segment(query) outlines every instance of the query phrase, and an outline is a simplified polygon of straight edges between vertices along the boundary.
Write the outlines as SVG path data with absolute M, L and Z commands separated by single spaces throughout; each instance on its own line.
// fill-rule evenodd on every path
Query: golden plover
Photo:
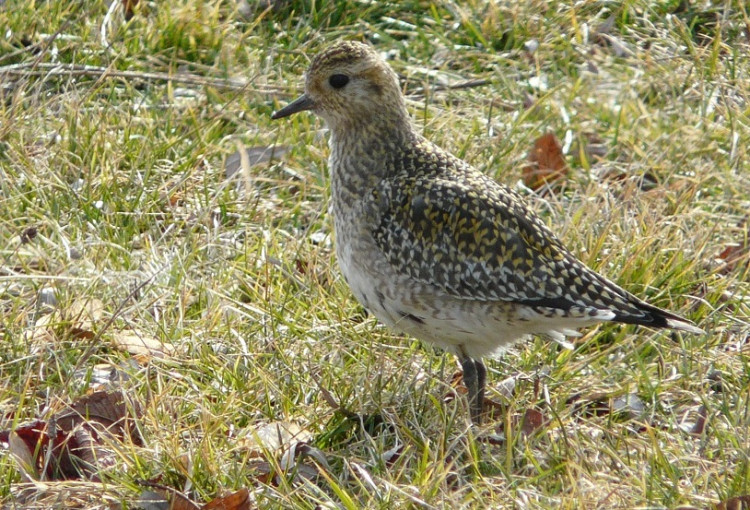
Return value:
M 529 334 L 542 334 L 562 341 L 565 335 L 577 335 L 575 328 L 608 321 L 704 333 L 690 321 L 644 302 L 582 264 L 526 205 L 520 195 L 423 138 L 413 127 L 395 73 L 372 47 L 358 42 L 339 42 L 315 56 L 306 74 L 304 95 L 272 115 L 275 120 L 307 109 L 324 119 L 329 129 L 331 198 L 337 257 L 342 273 L 358 301 L 387 326 L 436 345 L 460 357 L 472 421 L 478 424 L 482 415 L 486 370 L 481 357 L 503 350 Z

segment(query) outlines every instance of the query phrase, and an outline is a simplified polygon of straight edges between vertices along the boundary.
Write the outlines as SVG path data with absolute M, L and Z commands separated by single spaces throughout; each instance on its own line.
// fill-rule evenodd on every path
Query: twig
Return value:
M 488 85 L 492 83 L 492 81 L 488 79 L 472 79 L 449 85 L 436 84 L 432 87 L 431 92 L 436 92 L 448 90 L 457 90 L 475 88 Z M 424 89 L 416 90 L 408 93 L 408 97 L 411 99 L 424 97 Z
M 74 64 L 64 64 L 42 63 L 34 64 L 20 63 L 0 67 L 0 79 L 4 76 L 68 76 L 72 77 L 85 76 L 100 79 L 106 77 L 121 78 L 130 80 L 153 81 L 168 81 L 199 86 L 208 86 L 225 89 L 236 90 L 242 90 L 250 87 L 252 83 L 241 80 L 210 78 L 192 74 L 175 74 L 155 72 L 149 72 L 114 70 L 109 68 L 94 66 Z M 269 86 L 252 86 L 257 92 L 287 97 L 292 95 L 278 88 Z

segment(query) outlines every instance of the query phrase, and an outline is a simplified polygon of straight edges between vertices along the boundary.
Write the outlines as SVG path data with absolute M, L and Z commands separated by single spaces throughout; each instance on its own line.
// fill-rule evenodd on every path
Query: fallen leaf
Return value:
M 174 345 L 165 343 L 151 336 L 131 330 L 116 332 L 112 337 L 112 342 L 117 349 L 127 352 L 135 356 L 140 356 L 148 358 L 165 358 L 173 355 L 175 351 Z
M 144 486 L 150 487 L 154 490 L 144 490 L 139 497 L 136 508 L 144 510 L 200 510 L 201 506 L 193 501 L 176 489 L 154 482 L 141 480 L 137 483 Z
M 60 317 L 63 322 L 68 323 L 69 334 L 74 338 L 81 338 L 90 339 L 95 336 L 94 329 L 94 325 L 101 320 L 103 314 L 104 306 L 100 300 L 95 298 L 83 298 L 74 300 L 67 308 L 59 310 Z
M 140 510 L 170 510 L 170 505 L 168 497 L 160 491 L 150 490 L 143 490 L 134 506 Z
M 381 455 L 381 459 L 385 464 L 386 466 L 391 467 L 398 461 L 405 450 L 404 445 L 397 442 L 395 446 L 387 450 Z
M 727 244 L 718 255 L 717 258 L 720 262 L 719 271 L 724 274 L 730 273 L 738 269 L 746 272 L 750 266 L 750 216 L 744 216 L 732 230 L 735 235 L 734 242 Z
M 238 144 L 238 150 L 226 158 L 224 165 L 225 173 L 225 177 L 229 179 L 235 176 L 240 170 L 244 170 L 246 165 L 249 170 L 249 168 L 269 162 L 275 158 L 279 158 L 289 151 L 289 147 L 284 145 L 259 146 L 247 147 Z
M 528 156 L 528 164 L 522 170 L 522 176 L 524 184 L 535 191 L 546 186 L 560 185 L 563 178 L 569 172 L 562 152 L 562 148 L 559 142 L 553 133 L 547 133 L 538 138 Z
M 579 415 L 584 417 L 599 416 L 610 416 L 621 421 L 635 420 L 639 421 L 645 418 L 646 411 L 643 402 L 637 394 L 631 393 L 613 396 L 606 393 L 599 392 L 588 395 L 578 394 L 574 395 L 567 400 L 568 405 L 575 403 L 571 414 Z
M 719 503 L 714 506 L 714 510 L 746 510 L 750 509 L 750 495 L 744 495 L 742 496 L 733 497 L 725 501 Z
M 251 507 L 250 494 L 248 490 L 243 488 L 229 495 L 217 498 L 206 504 L 201 507 L 202 510 L 250 510 Z
M 621 169 L 618 165 L 611 167 L 603 167 L 598 175 L 599 179 L 623 184 L 626 191 L 630 190 L 651 191 L 659 188 L 660 184 L 659 178 L 650 170 L 640 175 L 634 174 L 629 174 Z
M 122 0 L 124 11 L 124 15 L 126 22 L 133 18 L 135 8 L 138 4 L 140 0 Z
M 723 264 L 720 269 L 722 273 L 729 273 L 735 270 L 740 264 L 747 265 L 750 260 L 750 244 L 738 244 L 734 243 L 725 247 L 717 257 L 723 261 Z
M 27 482 L 31 482 L 39 478 L 34 453 L 32 449 L 22 436 L 12 430 L 7 438 L 3 436 L 2 440 L 8 443 L 8 450 L 11 455 L 17 464 L 18 470 L 22 478 Z
M 331 468 L 322 450 L 314 447 L 304 442 L 298 442 L 293 444 L 283 454 L 279 462 L 280 467 L 284 472 L 293 476 L 293 480 L 298 481 L 303 479 L 315 483 L 318 479 L 320 469 L 331 472 Z M 314 460 L 316 465 L 312 466 L 302 463 L 309 458 Z
M 51 313 L 40 317 L 31 328 L 25 330 L 23 335 L 25 341 L 32 345 L 52 343 L 57 339 L 53 326 L 59 319 L 58 313 Z
M 522 434 L 529 436 L 544 425 L 546 421 L 542 412 L 532 408 L 530 408 L 525 411 L 521 426 L 521 430 Z
M 38 231 L 37 227 L 33 226 L 32 227 L 28 227 L 22 232 L 20 236 L 20 240 L 22 244 L 28 244 L 37 237 Z
M 645 417 L 646 411 L 644 404 L 638 395 L 631 393 L 618 396 L 612 399 L 610 406 L 610 412 L 615 416 L 628 420 L 641 420 Z
M 260 483 L 268 485 L 274 485 L 275 479 L 275 470 L 272 464 L 265 460 L 255 459 L 251 459 L 248 465 L 251 476 L 252 476 Z
M 0 441 L 7 442 L 23 476 L 39 480 L 85 479 L 99 481 L 98 472 L 114 466 L 117 455 L 112 444 L 129 438 L 133 444 L 143 445 L 133 419 L 140 415 L 140 408 L 136 403 L 128 404 L 123 393 L 100 391 L 83 397 L 46 420 L 39 419 L 19 426 L 12 430 L 0 431 Z
M 262 456 L 264 451 L 274 452 L 288 449 L 293 443 L 303 441 L 301 442 L 312 440 L 312 434 L 295 423 L 287 422 L 274 422 L 261 425 L 240 435 L 238 439 L 239 445 L 247 449 L 256 456 Z
M 707 421 L 707 410 L 705 406 L 701 405 L 698 412 L 698 417 L 695 423 L 691 429 L 689 433 L 696 435 L 701 435 L 704 433 Z

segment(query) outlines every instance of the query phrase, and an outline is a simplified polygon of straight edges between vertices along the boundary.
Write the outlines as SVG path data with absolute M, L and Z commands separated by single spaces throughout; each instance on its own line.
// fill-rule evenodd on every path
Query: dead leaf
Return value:
M 247 147 L 238 144 L 238 150 L 227 157 L 224 164 L 225 174 L 226 179 L 230 179 L 246 166 L 248 168 L 270 162 L 275 158 L 279 158 L 289 151 L 289 147 L 284 145 L 259 146 Z
M 691 434 L 696 435 L 701 435 L 704 433 L 707 421 L 707 410 L 705 406 L 701 405 L 698 412 L 698 417 L 696 421 L 690 431 Z
M 153 490 L 144 490 L 141 494 L 137 503 L 137 508 L 144 510 L 200 510 L 201 506 L 191 500 L 181 492 L 173 488 L 165 486 L 159 483 L 142 480 L 138 482 L 141 485 L 153 488 Z
M 272 464 L 265 460 L 255 459 L 249 461 L 248 465 L 252 476 L 260 483 L 268 485 L 273 485 L 275 481 L 275 470 Z
M 28 227 L 21 232 L 20 238 L 21 244 L 27 244 L 34 240 L 38 234 L 38 229 L 34 226 Z
M 294 481 L 306 480 L 311 482 L 316 483 L 320 475 L 320 469 L 331 473 L 331 468 L 322 450 L 314 447 L 304 442 L 297 442 L 284 452 L 279 463 L 282 470 L 286 473 L 292 475 Z M 308 458 L 315 461 L 315 465 L 311 466 L 303 463 Z
M 566 400 L 567 405 L 574 404 L 572 411 L 572 415 L 579 415 L 584 417 L 603 416 L 607 415 L 610 411 L 609 401 L 609 397 L 608 393 L 599 392 L 588 395 L 584 395 L 580 393 L 575 394 Z
M 634 420 L 639 421 L 645 419 L 645 406 L 639 396 L 635 393 L 631 393 L 613 396 L 607 393 L 600 392 L 589 395 L 575 394 L 567 400 L 567 404 L 575 404 L 571 413 L 585 417 L 600 416 L 612 416 L 622 421 Z
M 385 464 L 386 466 L 391 467 L 398 461 L 405 450 L 404 445 L 397 442 L 395 446 L 391 448 L 386 451 L 381 455 L 381 459 Z
M 262 456 L 264 451 L 275 452 L 288 449 L 294 443 L 312 440 L 313 434 L 294 423 L 288 422 L 273 422 L 267 424 L 261 425 L 254 429 L 246 432 L 238 437 L 238 445 L 247 449 L 253 454 L 258 457 Z
M 723 261 L 720 271 L 725 274 L 734 271 L 740 264 L 747 265 L 750 260 L 750 244 L 738 244 L 734 243 L 725 247 L 717 257 Z
M 201 507 L 204 510 L 250 510 L 251 506 L 250 494 L 248 490 L 243 488 L 229 495 L 217 498 Z
M 116 456 L 112 443 L 121 442 L 128 437 L 133 444 L 142 445 L 142 441 L 133 420 L 140 415 L 140 408 L 136 403 L 128 404 L 123 393 L 100 391 L 83 397 L 46 420 L 37 419 L 8 431 L 0 431 L 0 440 L 8 443 L 12 454 L 19 464 L 19 470 L 24 477 L 40 480 L 86 479 L 98 482 L 100 471 L 110 468 L 115 464 Z
M 731 498 L 725 501 L 719 503 L 714 506 L 714 510 L 746 510 L 750 509 L 750 495 L 744 495 Z
M 160 491 L 150 490 L 143 490 L 141 493 L 134 507 L 143 510 L 170 510 L 170 505 L 168 497 Z
M 121 0 L 123 5 L 124 11 L 124 16 L 126 21 L 129 21 L 134 15 L 134 9 L 138 4 L 140 0 Z
M 525 411 L 521 426 L 521 430 L 522 434 L 529 436 L 546 423 L 543 413 L 533 408 L 530 408 Z
M 615 183 L 622 184 L 625 192 L 638 190 L 645 191 L 659 190 L 661 185 L 659 178 L 653 172 L 649 170 L 640 175 L 636 174 L 629 174 L 621 169 L 619 166 L 606 166 L 601 168 L 598 174 L 599 179 Z
M 524 184 L 528 187 L 534 190 L 538 190 L 543 187 L 555 185 L 557 188 L 561 184 L 562 180 L 568 173 L 568 168 L 562 153 L 562 148 L 559 142 L 553 133 L 547 133 L 538 138 L 528 156 L 528 160 L 529 164 L 522 169 L 522 176 Z
M 104 305 L 99 299 L 93 298 L 81 298 L 74 301 L 67 308 L 58 310 L 62 321 L 68 323 L 69 333 L 74 338 L 92 339 L 95 335 L 94 330 L 94 325 L 100 321 L 104 310 Z
M 628 420 L 635 420 L 639 421 L 645 418 L 646 410 L 644 403 L 637 394 L 631 393 L 618 396 L 613 399 L 610 406 L 611 413 L 616 416 Z
M 55 312 L 50 314 L 41 316 L 32 327 L 24 331 L 24 338 L 29 344 L 34 345 L 52 343 L 56 341 L 56 335 L 53 326 L 59 319 L 59 315 Z
M 735 234 L 734 242 L 726 245 L 717 257 L 721 264 L 718 269 L 721 273 L 726 274 L 734 271 L 739 268 L 745 272 L 750 266 L 750 216 L 746 216 L 741 219 L 733 230 Z
M 518 375 L 510 376 L 495 384 L 494 387 L 503 397 L 509 400 L 513 398 L 515 392 L 516 386 L 519 377 Z
M 21 435 L 14 431 L 9 433 L 7 438 L 3 437 L 2 441 L 8 443 L 8 448 L 9 452 L 15 461 L 21 476 L 26 482 L 31 482 L 39 478 L 35 459 L 34 452 Z
M 151 336 L 131 330 L 127 330 L 113 334 L 112 339 L 114 346 L 118 349 L 129 353 L 135 356 L 139 356 L 149 358 L 166 358 L 171 356 L 175 353 L 175 349 L 174 345 L 165 343 Z

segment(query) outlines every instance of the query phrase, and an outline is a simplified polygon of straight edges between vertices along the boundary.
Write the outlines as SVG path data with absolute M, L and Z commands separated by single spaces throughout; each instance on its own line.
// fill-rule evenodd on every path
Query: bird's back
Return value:
M 577 318 L 585 321 L 607 317 L 613 321 L 660 327 L 696 328 L 677 316 L 647 304 L 583 264 L 567 249 L 515 191 L 495 181 L 424 139 L 420 140 L 399 153 L 387 178 L 383 179 L 371 195 L 378 218 L 372 233 L 376 243 L 396 272 L 421 283 L 430 285 L 458 299 L 515 303 L 543 316 Z

